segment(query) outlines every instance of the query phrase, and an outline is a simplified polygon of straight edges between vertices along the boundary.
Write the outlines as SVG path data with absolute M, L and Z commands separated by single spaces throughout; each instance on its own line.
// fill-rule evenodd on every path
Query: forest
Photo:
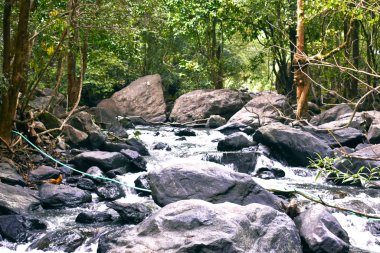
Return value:
M 244 0 L 184 1 L 179 0 L 161 1 L 53 1 L 35 0 L 25 1 L 7 0 L 1 3 L 2 17 L 2 75 L 0 87 L 2 96 L 1 115 L 13 121 L 17 100 L 19 100 L 20 116 L 24 113 L 32 92 L 36 87 L 49 87 L 67 95 L 70 107 L 74 105 L 80 89 L 80 103 L 92 106 L 137 78 L 149 74 L 159 73 L 163 78 L 166 99 L 170 101 L 184 93 L 195 89 L 216 88 L 247 89 L 251 91 L 274 90 L 295 99 L 299 77 L 295 73 L 302 73 L 304 82 L 311 86 L 305 94 L 315 103 L 322 104 L 324 96 L 333 95 L 339 102 L 356 103 L 361 96 L 378 87 L 379 69 L 379 3 L 375 1 L 342 1 L 334 0 L 312 1 L 288 1 L 278 0 L 266 1 Z M 9 120 L 2 120 L 0 136 L 6 139 L 10 128 Z M 362 102 L 370 105 L 378 93 L 377 89 Z
M 56 252 L 248 252 L 337 252 L 380 252 L 380 12 L 380 2 L 375 0 L 114 0 L 5 0 L 0 2 L 0 66 L 0 252 L 26 252 L 33 250 Z

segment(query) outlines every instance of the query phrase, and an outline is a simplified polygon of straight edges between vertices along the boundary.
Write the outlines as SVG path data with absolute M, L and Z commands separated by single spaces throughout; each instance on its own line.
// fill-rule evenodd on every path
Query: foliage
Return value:
M 326 157 L 322 158 L 318 153 L 318 159 L 310 159 L 310 163 L 308 167 L 312 168 L 317 170 L 317 174 L 315 180 L 322 176 L 328 177 L 330 175 L 334 175 L 334 180 L 344 183 L 349 183 L 354 184 L 359 182 L 361 185 L 366 186 L 370 181 L 378 179 L 380 175 L 380 167 L 376 167 L 370 168 L 363 166 L 359 169 L 357 173 L 348 173 L 350 172 L 345 173 L 337 169 L 334 164 L 338 162 L 342 162 L 342 160 L 348 158 L 336 157 L 337 158 L 330 157 Z

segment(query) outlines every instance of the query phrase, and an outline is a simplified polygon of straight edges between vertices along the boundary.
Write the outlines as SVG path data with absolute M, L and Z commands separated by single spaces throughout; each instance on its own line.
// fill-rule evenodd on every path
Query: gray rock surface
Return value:
M 245 103 L 249 101 L 249 95 L 236 91 L 225 89 L 221 89 L 217 90 L 196 90 L 185 94 L 181 96 L 176 100 L 169 119 L 172 121 L 183 123 L 207 118 L 213 115 L 219 115 L 227 119 L 228 119 L 243 107 Z
M 223 253 L 266 253 L 270 252 L 283 253 L 301 253 L 301 242 L 296 228 L 293 222 L 288 216 L 269 207 L 258 204 L 243 206 L 230 203 L 214 204 L 199 200 L 184 200 L 166 206 L 129 231 L 117 232 L 112 236 L 100 238 L 99 253 L 107 252 L 112 253 L 120 252 L 129 253 L 135 252 L 144 253 L 187 253 L 204 252 Z
M 36 196 L 36 192 L 29 189 L 30 188 L 25 188 L 18 186 L 13 186 L 1 183 L 0 184 L 0 215 L 8 214 L 12 214 L 21 213 L 19 214 L 27 213 L 32 210 L 39 206 L 40 203 L 35 196 Z
M 295 218 L 295 222 L 300 232 L 300 236 L 306 244 L 307 248 L 312 252 L 335 253 L 343 253 L 349 251 L 349 238 L 347 233 L 341 226 L 337 220 L 333 215 L 329 213 L 325 207 L 319 204 L 317 204 L 305 211 Z
M 106 172 L 110 170 L 125 166 L 128 160 L 124 155 L 118 152 L 93 151 L 88 151 L 75 156 L 70 163 L 74 164 L 77 169 L 82 171 L 86 171 L 89 167 L 95 166 L 99 167 L 102 171 Z
M 240 150 L 247 147 L 252 146 L 255 144 L 252 140 L 252 137 L 250 137 L 246 134 L 241 132 L 237 132 L 227 136 L 222 140 L 218 142 L 217 149 L 219 151 L 233 151 Z
M 25 186 L 26 184 L 21 175 L 19 175 L 15 168 L 10 165 L 11 164 L 5 163 L 0 163 L 0 181 L 3 183 L 12 185 L 16 185 Z
M 342 104 L 335 106 L 325 111 L 320 114 L 313 117 L 310 121 L 311 124 L 316 125 L 321 125 L 329 122 L 334 121 L 340 116 L 344 114 L 350 113 L 354 112 L 353 111 L 349 105 L 345 104 Z
M 180 200 L 191 199 L 199 199 L 214 203 L 230 202 L 242 205 L 247 205 L 253 203 L 258 203 L 270 206 L 275 209 L 279 209 L 279 199 L 274 195 L 255 183 L 251 176 L 241 173 L 236 172 L 224 166 L 210 162 L 200 161 L 199 162 L 186 159 L 178 159 L 163 165 L 162 168 L 158 168 L 149 172 L 148 176 L 153 198 L 160 207 Z

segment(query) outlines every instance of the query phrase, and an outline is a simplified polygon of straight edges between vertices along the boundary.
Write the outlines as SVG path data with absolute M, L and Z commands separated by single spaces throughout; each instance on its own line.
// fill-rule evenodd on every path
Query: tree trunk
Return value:
M 307 99 L 310 86 L 310 80 L 306 74 L 308 66 L 307 58 L 304 52 L 304 1 L 302 0 L 297 0 L 297 41 L 296 45 L 297 47 L 296 52 L 294 56 L 293 62 L 294 70 L 294 82 L 296 86 L 297 90 L 296 94 L 297 96 L 297 111 L 296 115 L 297 119 L 301 119 L 307 110 Z
M 78 4 L 77 0 L 69 0 L 68 8 L 69 14 L 69 18 L 68 41 L 68 46 L 67 65 L 67 69 L 68 85 L 67 89 L 68 103 L 68 107 L 71 108 L 75 103 L 79 94 L 79 89 L 78 80 L 76 74 L 76 62 L 77 50 L 76 43 L 78 34 L 77 11 Z
M 19 92 L 25 86 L 26 82 L 25 69 L 28 62 L 28 41 L 29 37 L 28 28 L 30 9 L 30 0 L 20 1 L 19 17 L 15 42 L 15 52 L 12 72 L 10 76 L 10 54 L 6 53 L 7 61 L 3 63 L 5 67 L 8 72 L 10 80 L 10 85 L 7 91 L 2 95 L 2 102 L 0 106 L 0 113 L 1 117 L 0 126 L 0 137 L 9 144 L 11 141 L 11 132 L 16 112 L 18 102 Z M 9 30 L 8 29 L 9 23 L 3 23 L 3 31 L 7 32 L 2 36 L 9 36 L 8 38 L 4 38 L 4 43 L 8 43 L 10 36 Z M 7 1 L 3 9 L 12 8 L 7 5 L 11 2 Z M 6 21 L 10 21 L 10 17 L 9 15 Z M 11 9 L 7 9 L 6 12 L 11 11 Z
M 352 26 L 353 26 L 352 35 L 352 54 L 353 66 L 357 69 L 359 68 L 360 52 L 360 51 L 359 30 L 360 26 L 359 20 L 354 20 Z M 348 93 L 348 97 L 351 98 L 355 98 L 358 94 L 358 81 L 355 77 L 351 77 Z

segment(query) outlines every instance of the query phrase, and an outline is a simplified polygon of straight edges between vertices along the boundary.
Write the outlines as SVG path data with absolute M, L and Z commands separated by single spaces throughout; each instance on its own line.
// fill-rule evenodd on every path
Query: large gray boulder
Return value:
M 166 120 L 166 114 L 165 116 L 166 107 L 163 92 L 161 76 L 157 74 L 155 75 L 150 75 L 137 79 L 126 87 L 112 95 L 111 100 L 101 101 L 98 105 L 98 107 L 110 108 L 113 111 L 120 113 L 120 116 L 140 116 L 148 121 L 155 122 L 162 122 Z
M 227 124 L 238 123 L 246 125 L 256 129 L 261 126 L 276 122 L 284 122 L 284 118 L 280 117 L 283 115 L 287 116 L 292 114 L 291 108 L 285 96 L 270 92 L 261 92 L 254 95 L 253 97 L 243 108 L 230 118 Z
M 317 204 L 305 211 L 295 218 L 295 222 L 300 232 L 301 237 L 306 245 L 305 244 L 306 248 L 312 252 L 331 253 L 343 253 L 349 251 L 349 238 L 347 233 L 341 226 L 335 217 L 329 213 L 323 205 Z M 306 250 L 305 252 L 310 252 Z
M 18 174 L 17 170 L 8 163 L 0 163 L 0 181 L 7 184 L 14 185 L 26 186 L 26 182 L 25 182 L 20 174 Z
M 170 120 L 183 123 L 196 120 L 205 119 L 213 115 L 219 115 L 227 119 L 240 110 L 249 99 L 249 95 L 236 91 L 225 89 L 221 89 L 217 90 L 196 90 L 185 94 L 181 96 L 176 100 L 170 116 Z
M 283 253 L 301 253 L 301 243 L 298 232 L 292 220 L 284 214 L 264 205 L 254 204 L 243 206 L 230 203 L 213 204 L 200 200 L 184 200 L 166 206 L 129 231 L 117 232 L 110 236 L 104 236 L 100 239 L 98 252 L 149 253 L 153 252 L 160 253 L 184 253 L 207 252 L 220 253 L 224 252 L 233 253 L 266 253 L 270 252 Z
M 276 196 L 259 186 L 249 175 L 236 172 L 229 168 L 215 163 L 203 161 L 194 161 L 186 159 L 177 160 L 166 164 L 161 168 L 156 169 L 149 172 L 148 177 L 153 199 L 161 207 L 180 200 L 191 199 L 199 199 L 214 203 L 230 202 L 242 205 L 247 205 L 253 203 L 259 203 L 279 210 L 279 200 Z
M 27 213 L 32 210 L 39 206 L 40 202 L 36 199 L 36 192 L 29 189 L 30 188 L 25 188 L 18 186 L 13 186 L 1 183 L 0 184 L 0 215 L 9 214 L 22 214 Z
M 380 144 L 380 124 L 371 124 L 370 129 L 369 127 L 367 138 L 368 136 L 368 141 L 372 144 Z
M 292 127 L 287 125 L 279 124 L 271 124 L 259 128 L 253 136 L 254 140 L 271 148 L 275 152 L 271 152 L 275 155 L 277 159 L 284 160 L 290 165 L 297 166 L 307 166 L 309 163 L 309 159 L 315 159 L 321 157 L 332 156 L 333 152 L 326 142 L 319 139 L 310 133 Z
M 128 160 L 126 156 L 118 152 L 93 151 L 88 151 L 75 156 L 70 163 L 74 164 L 78 170 L 85 171 L 89 168 L 93 166 L 99 167 L 102 171 L 106 172 L 110 170 L 125 166 L 127 164 Z
M 39 190 L 39 196 L 42 206 L 47 209 L 51 208 L 74 207 L 87 202 L 91 202 L 92 198 L 90 193 L 86 191 L 80 189 L 65 185 L 43 184 Z
M 334 121 L 340 116 L 344 114 L 352 113 L 353 111 L 349 105 L 345 104 L 340 104 L 329 109 L 320 114 L 313 117 L 310 121 L 311 124 L 318 125 L 324 124 L 329 122 Z

